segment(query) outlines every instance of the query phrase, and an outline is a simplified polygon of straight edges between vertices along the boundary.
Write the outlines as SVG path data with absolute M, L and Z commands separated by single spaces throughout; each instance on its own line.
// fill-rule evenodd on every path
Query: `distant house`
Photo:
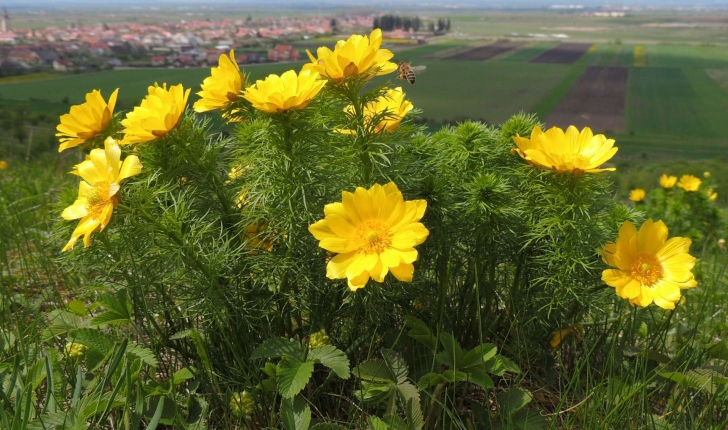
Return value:
M 179 55 L 173 62 L 173 64 L 177 67 L 190 67 L 197 66 L 196 62 L 191 56 L 187 55 Z
M 15 33 L 11 32 L 0 32 L 0 43 L 4 43 L 15 44 L 16 40 L 18 36 Z
M 164 56 L 152 56 L 151 59 L 151 65 L 154 67 L 158 67 L 165 66 L 167 62 L 166 57 Z
M 59 71 L 67 71 L 73 68 L 74 67 L 73 63 L 68 60 L 57 60 L 53 62 L 53 69 Z
M 268 51 L 268 60 L 273 62 L 280 61 L 297 61 L 299 57 L 299 52 L 290 45 L 283 45 L 279 44 L 272 49 Z
M 255 52 L 250 52 L 244 54 L 247 58 L 247 62 L 250 63 L 260 63 L 261 61 L 261 56 L 259 53 Z
M 55 50 L 47 49 L 36 50 L 36 53 L 41 60 L 46 64 L 51 65 L 55 61 L 59 60 L 59 57 Z
M 122 66 L 122 62 L 120 59 L 116 58 L 108 58 L 106 63 L 113 67 L 118 67 Z

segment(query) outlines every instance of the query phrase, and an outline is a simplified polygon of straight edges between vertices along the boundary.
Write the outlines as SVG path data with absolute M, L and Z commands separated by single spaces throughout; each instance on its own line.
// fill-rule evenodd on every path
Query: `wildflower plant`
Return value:
M 76 219 L 101 206 L 97 228 L 74 232 L 70 222 L 57 224 L 58 243 L 73 237 L 61 259 L 83 285 L 97 285 L 127 295 L 130 333 L 160 357 L 158 371 L 173 374 L 182 366 L 195 376 L 197 393 L 208 399 L 211 427 L 232 417 L 250 428 L 272 427 L 289 420 L 349 423 L 356 428 L 397 414 L 417 428 L 442 428 L 461 419 L 441 410 L 465 404 L 469 419 L 492 420 L 490 412 L 478 413 L 478 400 L 525 370 L 512 363 L 548 360 L 567 332 L 588 331 L 589 321 L 621 315 L 628 307 L 602 279 L 602 272 L 622 257 L 599 258 L 608 242 L 624 243 L 620 226 L 641 216 L 611 198 L 608 162 L 617 150 L 613 140 L 585 129 L 543 130 L 535 116 L 520 113 L 497 127 L 469 121 L 430 134 L 412 123 L 417 112 L 401 90 L 384 81 L 392 71 L 391 52 L 381 49 L 381 33 L 339 41 L 333 51 L 321 48 L 309 66 L 253 82 L 243 76 L 230 53 L 204 82 L 195 110 L 217 110 L 228 119 L 234 111 L 234 132 L 225 137 L 186 106 L 188 92 L 181 85 L 149 87 L 149 95 L 119 124 L 111 121 L 100 134 L 108 136 L 105 165 L 98 149 L 78 169 L 86 184 L 74 205 L 71 192 L 61 196 Z M 531 397 L 526 389 L 514 386 L 499 396 L 499 420 L 542 420 L 525 407 Z M 690 283 L 686 274 L 695 262 L 686 258 L 679 282 Z M 82 232 L 88 249 L 69 249 Z M 83 175 L 87 168 L 108 175 L 96 180 Z M 630 291 L 628 298 L 641 307 L 649 304 Z M 91 199 L 88 186 L 109 189 Z M 529 399 L 515 408 L 507 396 Z M 670 261 L 665 271 L 675 272 L 679 262 Z M 680 299 L 670 288 L 667 302 Z

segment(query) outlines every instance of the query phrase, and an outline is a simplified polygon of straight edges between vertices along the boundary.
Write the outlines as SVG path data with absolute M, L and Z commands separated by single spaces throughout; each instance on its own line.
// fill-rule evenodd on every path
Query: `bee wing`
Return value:
M 417 66 L 413 66 L 410 68 L 414 71 L 420 71 L 420 72 L 425 70 L 426 68 L 426 66 L 424 65 L 421 65 Z

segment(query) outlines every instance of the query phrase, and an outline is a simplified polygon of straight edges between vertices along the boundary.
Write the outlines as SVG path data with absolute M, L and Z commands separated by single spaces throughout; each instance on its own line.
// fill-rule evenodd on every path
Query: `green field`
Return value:
M 696 68 L 724 68 L 728 67 L 728 51 L 725 47 L 707 46 L 686 46 L 664 45 L 645 45 L 648 65 L 652 67 Z
M 481 120 L 493 124 L 498 124 L 521 110 L 532 111 L 539 102 L 544 97 L 569 74 L 570 67 L 561 65 L 533 64 L 494 61 L 490 62 L 443 60 L 424 60 L 420 63 L 428 67 L 414 85 L 404 84 L 404 89 L 415 106 L 423 110 L 422 117 L 438 122 L 449 121 L 459 121 L 469 118 Z
M 510 62 L 527 62 L 544 52 L 558 45 L 558 42 L 548 41 L 550 42 L 539 42 L 517 51 L 510 55 L 501 59 L 501 61 Z
M 630 75 L 627 108 L 627 130 L 639 135 L 659 135 L 716 138 L 725 137 L 728 133 L 728 121 L 724 121 L 728 110 L 728 94 L 724 91 L 701 70 L 691 69 L 659 68 L 633 68 Z
M 570 66 L 535 64 L 523 64 L 504 62 L 480 62 L 424 60 L 417 64 L 427 65 L 426 73 L 419 78 L 416 85 L 396 80 L 396 84 L 405 85 L 405 90 L 415 105 L 424 111 L 423 116 L 429 120 L 440 122 L 469 118 L 479 119 L 492 123 L 500 123 L 519 110 L 532 110 L 539 101 L 570 72 Z M 181 83 L 197 92 L 201 82 L 209 73 L 209 69 L 144 69 L 112 71 L 88 75 L 76 75 L 53 80 L 0 85 L 0 93 L 4 99 L 17 100 L 35 100 L 37 104 L 46 101 L 55 107 L 66 97 L 73 103 L 81 103 L 85 94 L 93 89 L 101 89 L 103 95 L 107 95 L 116 88 L 120 87 L 119 100 L 120 105 L 127 108 L 139 102 L 146 92 L 147 87 L 156 81 L 171 84 Z M 301 64 L 275 64 L 245 68 L 254 79 L 263 77 L 269 73 L 279 73 L 290 68 L 299 68 Z M 192 94 L 190 101 L 196 100 L 197 96 Z M 394 80 L 394 74 L 386 77 Z

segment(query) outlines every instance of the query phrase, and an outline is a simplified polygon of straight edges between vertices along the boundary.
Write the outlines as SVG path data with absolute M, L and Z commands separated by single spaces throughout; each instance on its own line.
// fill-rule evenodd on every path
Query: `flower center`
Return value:
M 386 249 L 391 246 L 392 240 L 392 236 L 387 225 L 379 220 L 369 220 L 362 222 L 356 231 L 356 240 L 360 252 L 366 254 L 370 254 L 374 253 L 378 254 L 382 253 Z
M 238 94 L 234 92 L 230 91 L 228 91 L 226 95 L 226 98 L 231 102 L 233 102 L 237 100 L 238 98 Z
M 663 269 L 659 260 L 653 254 L 639 254 L 637 257 L 631 267 L 631 276 L 638 281 L 644 286 L 651 286 L 661 279 L 663 274 Z
M 116 193 L 111 197 L 111 183 L 104 181 L 95 183 L 92 190 L 90 190 L 87 196 L 87 209 L 90 215 L 95 218 L 99 216 L 104 208 L 105 207 L 110 204 L 117 206 L 119 202 L 118 196 Z

